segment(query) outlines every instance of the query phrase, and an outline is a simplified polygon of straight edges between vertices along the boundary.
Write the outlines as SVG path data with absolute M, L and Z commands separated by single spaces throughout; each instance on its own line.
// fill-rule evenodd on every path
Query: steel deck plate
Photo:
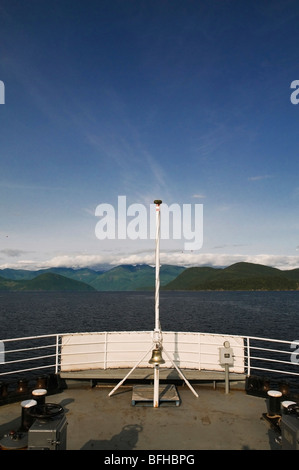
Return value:
M 132 393 L 132 406 L 152 406 L 153 402 L 154 390 L 154 385 L 134 385 Z M 159 406 L 180 406 L 180 398 L 175 385 L 171 384 L 165 385 L 159 385 Z

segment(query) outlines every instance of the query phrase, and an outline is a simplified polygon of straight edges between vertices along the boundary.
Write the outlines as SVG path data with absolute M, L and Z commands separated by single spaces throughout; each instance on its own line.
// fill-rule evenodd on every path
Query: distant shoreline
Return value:
M 62 292 L 93 291 L 101 292 L 150 291 L 155 291 L 155 267 L 143 264 L 144 265 L 120 265 L 105 271 L 97 271 L 87 268 L 74 269 L 70 268 L 52 268 L 34 271 L 7 269 L 0 270 L 0 292 L 8 292 L 29 291 L 33 292 L 44 291 Z M 186 268 L 181 266 L 167 265 L 160 265 L 160 291 L 240 291 L 244 292 L 273 291 L 299 291 L 299 268 L 285 271 L 272 267 L 250 263 L 240 262 L 224 268 L 215 268 L 206 266 Z

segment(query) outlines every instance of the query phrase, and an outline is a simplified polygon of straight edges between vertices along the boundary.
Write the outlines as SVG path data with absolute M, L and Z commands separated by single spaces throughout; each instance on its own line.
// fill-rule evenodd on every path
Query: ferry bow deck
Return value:
M 91 381 L 79 380 L 67 380 L 67 387 L 61 392 L 47 397 L 46 402 L 60 404 L 64 409 L 67 425 L 67 450 L 100 450 L 110 456 L 112 451 L 134 451 L 166 450 L 189 452 L 200 450 L 277 450 L 281 448 L 275 440 L 276 434 L 272 427 L 261 417 L 267 410 L 266 399 L 247 394 L 241 384 L 234 384 L 227 395 L 222 384 L 215 389 L 212 383 L 193 385 L 199 395 L 197 399 L 185 384 L 176 386 L 180 399 L 180 406 L 161 406 L 157 409 L 150 406 L 132 406 L 132 385 L 126 384 L 119 387 L 115 394 L 108 397 L 114 385 L 93 385 Z M 16 402 L 1 406 L 0 421 L 0 435 L 2 436 L 13 430 L 17 430 L 21 422 L 21 414 L 20 403 Z
M 248 387 L 247 378 L 253 378 L 245 367 L 245 358 L 252 366 L 249 339 L 233 336 L 196 333 L 163 332 L 165 361 L 157 354 L 153 368 L 149 356 L 154 351 L 151 332 L 103 332 L 43 336 L 4 340 L 7 363 L 3 361 L 2 375 L 8 382 L 10 375 L 9 367 L 26 367 L 25 371 L 30 372 L 29 363 L 45 358 L 51 362 L 46 367 L 53 368 L 53 357 L 56 372 L 45 378 L 47 385 L 40 387 L 35 379 L 33 387 L 28 387 L 29 396 L 19 396 L 13 403 L 9 395 L 3 399 L 0 409 L 0 437 L 2 450 L 8 447 L 5 436 L 11 431 L 19 432 L 23 415 L 22 400 L 32 399 L 31 390 L 47 388 L 46 403 L 60 405 L 63 409 L 62 419 L 64 430 L 62 450 L 101 450 L 105 453 L 121 451 L 154 451 L 193 452 L 201 450 L 277 450 L 282 448 L 276 440 L 280 435 L 264 416 L 268 410 L 268 401 L 265 395 L 256 397 Z M 160 363 L 160 386 L 174 384 L 177 390 L 174 399 L 163 401 L 158 407 L 154 407 L 154 395 L 156 367 Z M 272 358 L 277 352 L 290 355 L 288 351 L 274 349 L 255 347 L 260 357 L 262 351 L 268 354 L 270 363 L 274 363 Z M 273 390 L 279 390 L 281 371 L 274 369 L 278 374 L 278 382 L 274 379 L 264 383 Z M 29 439 L 36 420 L 22 442 L 26 449 L 26 436 L 30 450 L 37 449 L 45 445 L 29 445 Z M 137 385 L 147 383 L 147 394 L 135 394 Z M 286 341 L 253 338 L 258 341 L 279 342 L 284 348 Z M 277 363 L 297 368 L 298 364 L 281 360 Z M 30 357 L 11 359 L 19 351 Z M 224 359 L 232 362 L 224 371 Z M 24 370 L 12 369 L 11 374 L 16 375 Z M 259 391 L 259 381 L 251 383 Z M 58 445 L 59 438 L 55 437 L 52 444 Z M 10 393 L 14 396 L 19 391 L 14 388 Z M 148 394 L 152 393 L 152 399 L 148 399 Z M 299 373 L 294 371 L 295 380 Z M 226 344 L 229 340 L 230 349 Z

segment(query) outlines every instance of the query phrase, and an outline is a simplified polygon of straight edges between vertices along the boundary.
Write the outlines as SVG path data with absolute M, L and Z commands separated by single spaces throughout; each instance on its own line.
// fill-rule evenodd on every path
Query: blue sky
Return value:
M 184 250 L 184 240 L 161 240 L 161 262 L 170 264 L 226 266 L 238 261 L 250 261 L 286 269 L 299 267 L 299 144 L 299 106 L 291 102 L 291 83 L 299 78 L 299 5 L 297 0 L 192 1 L 134 0 L 85 1 L 81 0 L 2 0 L 0 4 L 0 79 L 5 86 L 5 104 L 0 104 L 0 268 L 8 267 L 30 269 L 61 266 L 98 268 L 101 264 L 154 263 L 155 240 L 99 240 L 95 234 L 97 205 L 107 203 L 117 210 L 118 196 L 126 196 L 127 205 L 140 204 L 147 208 L 158 198 L 165 204 L 203 204 L 203 244 L 200 250 Z

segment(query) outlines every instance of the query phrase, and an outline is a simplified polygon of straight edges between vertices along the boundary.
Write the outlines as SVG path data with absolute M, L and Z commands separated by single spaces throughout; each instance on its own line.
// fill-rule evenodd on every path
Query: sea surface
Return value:
M 155 326 L 155 307 L 154 292 L 117 292 L 59 293 L 19 292 L 15 293 L 0 293 L 0 314 L 1 326 L 0 339 L 49 334 L 100 331 L 130 331 L 153 330 Z M 162 331 L 187 331 L 254 336 L 292 341 L 299 340 L 299 291 L 274 292 L 180 292 L 160 291 L 160 300 L 159 317 Z

